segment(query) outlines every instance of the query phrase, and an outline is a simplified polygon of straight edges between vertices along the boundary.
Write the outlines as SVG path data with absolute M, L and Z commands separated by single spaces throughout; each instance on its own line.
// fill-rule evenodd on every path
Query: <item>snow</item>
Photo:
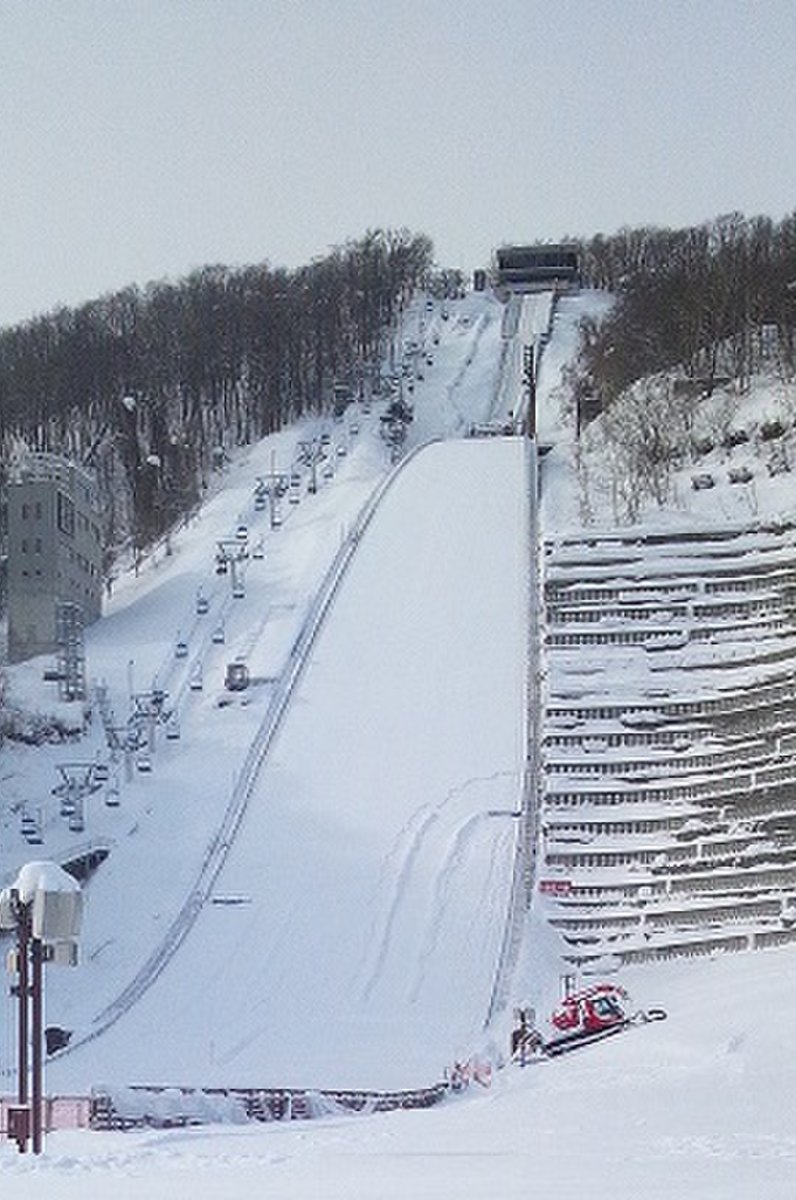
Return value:
M 80 889 L 77 881 L 55 863 L 48 861 L 39 862 L 33 861 L 23 865 L 14 883 L 21 902 L 26 905 L 33 899 L 37 891 L 49 893 L 67 893 L 76 892 Z
M 473 295 L 451 306 L 449 320 L 418 305 L 400 336 L 433 344 L 433 363 L 415 388 L 409 456 L 393 475 L 378 436 L 379 408 L 356 415 L 360 433 L 328 424 L 348 450 L 319 492 L 284 510 L 278 530 L 252 504 L 256 477 L 293 467 L 298 441 L 322 430 L 312 420 L 252 447 L 226 468 L 198 516 L 141 566 L 116 580 L 105 618 L 87 632 L 87 661 L 92 683 L 103 681 L 117 722 L 155 686 L 179 709 L 180 741 L 167 741 L 159 726 L 149 774 L 122 760 L 111 766 L 121 803 L 109 808 L 102 789 L 89 798 L 85 832 L 71 835 L 51 793 L 65 760 L 107 761 L 98 714 L 77 745 L 2 749 L 3 821 L 0 861 L 8 883 L 31 854 L 19 834 L 19 807 L 40 811 L 46 842 L 36 853 L 62 861 L 92 846 L 109 852 L 86 887 L 80 968 L 47 970 L 47 1020 L 73 1030 L 73 1046 L 47 1064 L 47 1091 L 63 1093 L 103 1084 L 393 1088 L 432 1085 L 455 1059 L 480 1054 L 502 1065 L 514 1004 L 553 1005 L 560 967 L 554 937 L 535 911 L 530 917 L 506 1015 L 484 1029 L 509 902 L 525 753 L 528 574 L 527 449 L 518 439 L 461 440 L 460 434 L 513 408 L 501 379 L 503 309 L 492 297 Z M 225 1125 L 120 1133 L 56 1132 L 38 1160 L 0 1143 L 0 1176 L 16 1200 L 189 1195 L 197 1200 L 272 1194 L 284 1200 L 427 1197 L 452 1194 L 513 1198 L 544 1190 L 565 1197 L 791 1197 L 796 1138 L 792 1133 L 794 950 L 784 949 L 627 969 L 621 978 L 639 1008 L 663 1004 L 670 1016 L 564 1058 L 494 1070 L 492 1082 L 426 1110 L 242 1126 L 232 1105 Z M 579 532 L 578 482 L 559 404 L 560 369 L 571 354 L 578 321 L 596 302 L 590 296 L 562 300 L 540 372 L 540 438 L 556 443 L 542 464 L 542 522 L 544 532 Z M 245 560 L 243 599 L 213 570 L 216 545 L 243 525 L 266 555 Z M 10 671 L 12 696 L 64 713 L 42 683 L 43 660 Z M 224 692 L 224 667 L 240 656 L 259 681 L 243 694 Z M 688 499 L 729 521 L 728 483 Z M 6 998 L 0 1059 L 13 1087 L 12 1002 Z M 789 505 L 779 476 L 765 502 L 778 512 Z M 521 328 L 544 328 L 543 305 L 535 305 Z M 206 616 L 195 612 L 199 588 L 210 602 Z M 175 658 L 178 632 L 190 653 Z
M 478 1089 L 426 1111 L 325 1118 L 317 1121 L 110 1134 L 67 1132 L 48 1135 L 45 1154 L 37 1161 L 4 1148 L 0 1153 L 0 1174 L 15 1200 L 43 1197 L 93 1200 L 112 1192 L 120 1200 L 136 1200 L 153 1194 L 211 1200 L 268 1194 L 287 1200 L 366 1198 L 370 1200 L 430 1199 L 454 1193 L 489 1200 L 496 1195 L 514 1200 L 536 1191 L 564 1196 L 660 1200 L 676 1195 L 712 1200 L 763 1194 L 775 1200 L 791 1198 L 796 1142 L 792 1127 L 793 1085 L 786 1054 L 792 1047 L 789 1014 L 795 997 L 790 951 L 657 968 L 631 980 L 632 993 L 649 1004 L 666 997 L 669 1020 L 634 1029 L 576 1054 L 525 1068 L 511 1067 L 496 1073 L 491 1090 Z

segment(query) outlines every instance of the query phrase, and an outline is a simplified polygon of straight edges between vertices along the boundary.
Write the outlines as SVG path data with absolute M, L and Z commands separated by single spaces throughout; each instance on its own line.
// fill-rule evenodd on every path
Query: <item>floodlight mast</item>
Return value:
M 9 1110 L 9 1134 L 17 1143 L 20 1153 L 25 1153 L 30 1142 L 34 1154 L 40 1154 L 43 1146 L 43 966 L 46 958 L 77 964 L 77 938 L 82 915 L 82 898 L 77 881 L 58 865 L 51 862 L 35 862 L 23 866 L 14 885 L 0 890 L 0 928 L 16 931 L 17 944 L 12 963 L 18 981 L 11 986 L 11 994 L 18 999 L 18 1104 Z
M 31 934 L 31 920 L 30 905 L 22 904 L 17 888 L 12 888 L 11 893 L 11 910 L 16 922 L 17 936 L 16 963 L 17 985 L 10 990 L 18 998 L 18 1103 L 20 1111 L 17 1139 L 20 1152 L 25 1152 L 28 1134 L 28 1091 L 29 1071 L 28 1052 L 30 1043 L 29 1012 L 30 981 L 29 976 L 29 950 Z

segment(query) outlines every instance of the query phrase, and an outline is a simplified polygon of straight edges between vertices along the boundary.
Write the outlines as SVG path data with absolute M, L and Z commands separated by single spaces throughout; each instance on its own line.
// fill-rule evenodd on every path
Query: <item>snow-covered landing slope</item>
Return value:
M 440 443 L 426 448 L 407 463 L 363 536 L 216 885 L 186 942 L 145 996 L 105 1034 L 50 1064 L 49 1087 L 57 1091 L 105 1080 L 238 1085 L 415 1086 L 438 1078 L 444 1065 L 478 1036 L 486 1011 L 506 911 L 524 748 L 524 696 L 527 626 L 527 446 L 518 439 Z

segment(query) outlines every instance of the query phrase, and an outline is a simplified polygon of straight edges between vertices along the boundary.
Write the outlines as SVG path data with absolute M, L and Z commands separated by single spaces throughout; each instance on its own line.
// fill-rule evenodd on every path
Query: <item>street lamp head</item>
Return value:
M 78 882 L 58 864 L 50 861 L 34 861 L 23 866 L 11 891 L 17 895 L 19 904 L 31 907 L 31 931 L 34 938 L 55 942 L 77 940 L 82 920 L 82 894 Z

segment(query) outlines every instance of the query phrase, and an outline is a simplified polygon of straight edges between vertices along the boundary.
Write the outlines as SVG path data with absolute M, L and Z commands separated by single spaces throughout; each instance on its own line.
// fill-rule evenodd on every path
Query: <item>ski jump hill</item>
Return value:
M 343 562 L 307 641 L 291 648 L 297 660 L 279 717 L 247 781 L 245 798 L 209 845 L 216 856 L 197 889 L 186 864 L 139 837 L 141 873 L 112 915 L 117 926 L 133 926 L 140 891 L 163 892 L 163 917 L 150 899 L 149 935 L 130 938 L 139 955 L 143 983 L 128 1001 L 87 993 L 91 972 L 59 981 L 50 1019 L 74 1028 L 73 1044 L 48 1065 L 48 1090 L 61 1092 L 103 1083 L 232 1086 L 404 1088 L 434 1083 L 456 1056 L 480 1043 L 505 939 L 519 826 L 526 747 L 529 574 L 529 445 L 521 438 L 439 440 L 414 451 L 390 478 L 365 521 L 351 527 Z M 173 836 L 191 842 L 191 805 L 200 812 L 217 779 L 209 763 L 192 767 L 184 749 L 171 796 Z M 224 734 L 254 723 L 251 706 L 206 710 L 219 758 Z M 177 947 L 151 961 L 152 937 L 166 947 L 181 918 L 168 910 L 170 895 L 188 896 Z M 88 966 L 114 957 L 113 936 L 92 942 Z M 105 893 L 89 884 L 89 908 L 110 896 L 112 854 L 103 868 Z

